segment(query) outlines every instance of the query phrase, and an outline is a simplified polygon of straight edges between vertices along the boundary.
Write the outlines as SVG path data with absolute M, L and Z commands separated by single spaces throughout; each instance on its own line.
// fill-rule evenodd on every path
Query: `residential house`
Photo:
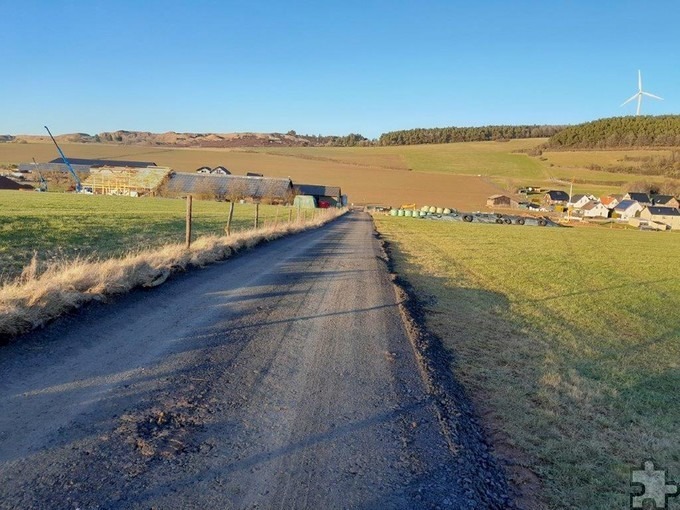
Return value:
M 637 192 L 630 192 L 623 196 L 624 200 L 633 200 L 638 202 L 641 206 L 648 205 L 652 205 L 652 201 L 650 197 L 647 193 Z
M 608 218 L 610 211 L 607 207 L 600 202 L 591 200 L 587 203 L 581 207 L 581 210 L 583 217 L 590 218 Z
M 628 220 L 631 218 L 638 216 L 643 207 L 638 201 L 632 200 L 624 199 L 614 208 L 614 212 L 616 216 L 624 220 Z
M 654 206 L 668 207 L 675 208 L 680 208 L 680 201 L 671 195 L 652 195 L 651 198 Z
M 672 230 L 680 230 L 680 209 L 670 207 L 646 206 L 640 213 L 640 218 L 652 222 L 667 224 Z
M 566 192 L 559 190 L 550 190 L 544 195 L 543 200 L 543 205 L 556 206 L 565 206 L 569 201 L 569 196 Z
M 606 207 L 611 210 L 615 208 L 624 197 L 621 195 L 607 195 L 600 197 L 600 202 Z
M 575 194 L 570 198 L 568 205 L 574 209 L 580 209 L 586 204 L 591 201 L 596 201 L 597 199 L 595 196 L 586 194 Z

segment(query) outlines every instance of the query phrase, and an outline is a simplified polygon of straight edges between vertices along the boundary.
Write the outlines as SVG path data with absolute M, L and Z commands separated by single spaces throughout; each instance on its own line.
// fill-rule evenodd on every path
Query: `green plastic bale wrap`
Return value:
M 427 216 L 428 212 L 426 211 L 421 211 L 420 216 L 421 217 L 423 218 Z
M 403 209 L 399 209 L 398 211 L 398 215 L 399 217 L 403 217 L 404 215 L 404 211 Z
M 399 214 L 398 213 L 397 209 L 391 209 L 390 211 L 390 215 L 395 217 Z
M 407 217 L 411 217 L 413 213 L 412 212 L 411 210 L 405 210 L 404 212 L 404 216 Z

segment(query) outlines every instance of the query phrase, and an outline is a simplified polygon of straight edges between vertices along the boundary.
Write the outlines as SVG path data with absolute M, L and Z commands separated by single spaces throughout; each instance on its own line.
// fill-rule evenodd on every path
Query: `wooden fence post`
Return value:
M 192 195 L 187 195 L 186 206 L 186 248 L 189 249 L 191 245 L 192 229 Z
M 227 236 L 231 236 L 231 225 L 235 206 L 233 201 L 231 201 L 230 204 L 229 212 L 228 217 L 226 228 L 226 232 Z
M 254 227 L 256 231 L 258 229 L 259 217 L 259 203 L 256 203 L 255 206 L 255 214 Z
M 289 209 L 289 213 L 288 222 L 290 223 L 292 222 L 293 210 L 293 208 L 291 208 Z

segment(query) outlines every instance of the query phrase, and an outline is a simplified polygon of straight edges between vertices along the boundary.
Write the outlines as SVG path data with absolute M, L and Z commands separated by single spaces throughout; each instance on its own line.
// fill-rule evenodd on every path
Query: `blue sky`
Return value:
M 564 124 L 635 113 L 635 105 L 618 106 L 637 90 L 637 69 L 642 69 L 644 89 L 666 99 L 643 101 L 643 114 L 680 113 L 679 30 L 680 2 L 584 1 L 372 1 L 143 1 L 30 1 L 0 0 L 0 134 L 41 133 L 45 123 L 56 133 L 127 130 L 212 132 L 269 131 L 321 134 L 360 133 L 372 138 L 390 130 L 422 127 L 500 124 Z

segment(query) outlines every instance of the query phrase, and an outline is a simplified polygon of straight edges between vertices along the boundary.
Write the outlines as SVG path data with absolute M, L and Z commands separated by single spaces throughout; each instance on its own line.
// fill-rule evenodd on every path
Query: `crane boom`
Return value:
M 82 184 L 80 179 L 73 168 L 61 149 L 47 126 L 44 126 L 57 149 L 63 161 L 72 175 L 76 183 L 76 188 L 75 188 L 78 193 L 82 191 Z

